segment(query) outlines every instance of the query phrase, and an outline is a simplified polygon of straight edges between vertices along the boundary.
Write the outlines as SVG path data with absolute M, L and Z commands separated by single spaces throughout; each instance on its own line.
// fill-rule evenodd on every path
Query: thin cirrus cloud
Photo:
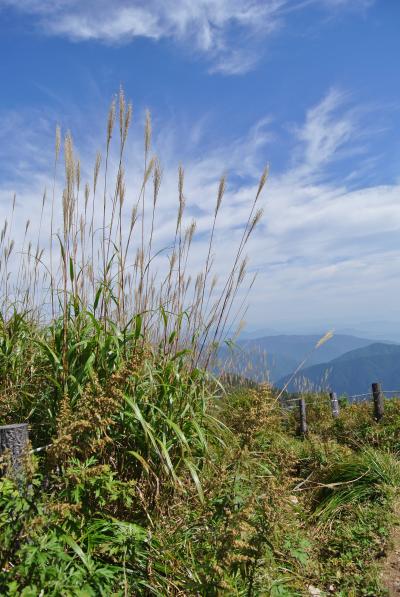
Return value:
M 249 319 L 255 323 L 267 313 L 270 321 L 288 320 L 290 313 L 308 313 L 315 319 L 331 322 L 346 315 L 357 319 L 364 312 L 367 317 L 378 317 L 382 305 L 380 289 L 385 288 L 385 308 L 387 313 L 396 312 L 400 286 L 400 260 L 396 246 L 400 227 L 400 184 L 383 185 L 364 179 L 364 175 L 338 179 L 331 174 L 336 162 L 352 154 L 351 171 L 357 171 L 357 160 L 364 162 L 374 150 L 369 148 L 363 109 L 354 107 L 349 96 L 333 89 L 316 105 L 309 108 L 302 121 L 292 128 L 292 148 L 295 158 L 278 172 L 273 167 L 264 194 L 265 215 L 249 246 L 249 255 L 252 271 L 258 271 L 258 280 L 252 292 Z M 193 272 L 200 265 L 207 245 L 219 176 L 228 169 L 228 186 L 216 232 L 215 266 L 221 274 L 228 268 L 233 245 L 237 242 L 257 185 L 257 176 L 262 170 L 261 156 L 269 156 L 278 135 L 269 118 L 265 118 L 231 146 L 217 145 L 204 154 L 200 145 L 193 147 L 185 160 L 186 176 L 187 218 L 197 217 L 198 233 L 193 256 Z M 15 153 L 8 142 L 7 148 L 25 164 L 24 179 L 15 180 L 18 189 L 17 220 L 22 222 L 24 214 L 32 214 L 32 231 L 37 230 L 42 187 L 46 184 L 51 189 L 51 176 L 46 178 L 43 161 L 38 164 L 35 157 L 43 152 L 34 150 L 35 146 L 42 147 L 44 134 L 50 141 L 47 124 L 43 122 L 26 140 L 15 131 Z M 180 157 L 177 147 L 184 151 L 178 140 L 182 137 L 179 130 L 166 127 L 155 139 L 155 147 L 162 147 L 161 157 L 164 169 L 159 206 L 156 246 L 167 246 L 171 232 L 169 224 L 176 205 L 176 172 Z M 13 189 L 12 170 L 7 181 L 0 188 L 0 215 L 4 217 Z M 89 173 L 92 156 L 82 155 L 82 170 Z M 139 179 L 127 179 L 127 198 Z M 130 150 L 132 156 L 141 154 L 134 140 Z M 48 173 L 52 171 L 50 153 Z M 21 140 L 27 143 L 25 152 Z M 238 172 L 239 180 L 232 178 Z
M 196 0 L 148 0 L 144 3 L 138 0 L 84 0 L 0 0 L 0 9 L 6 7 L 35 16 L 41 29 L 51 35 L 63 36 L 74 41 L 94 40 L 111 44 L 127 43 L 138 37 L 147 38 L 155 41 L 166 38 L 190 47 L 205 57 L 210 65 L 210 71 L 232 75 L 241 74 L 254 68 L 260 56 L 260 43 L 283 27 L 290 14 L 312 6 L 321 8 L 330 13 L 352 9 L 366 9 L 373 0 L 354 0 L 350 3 L 342 0 Z

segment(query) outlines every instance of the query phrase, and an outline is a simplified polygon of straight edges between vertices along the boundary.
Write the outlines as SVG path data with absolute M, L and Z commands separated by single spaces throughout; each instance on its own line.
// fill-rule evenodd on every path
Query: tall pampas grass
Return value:
M 16 247 L 6 222 L 0 239 L 1 309 L 5 320 L 12 304 L 30 313 L 38 321 L 63 319 L 65 346 L 67 342 L 68 317 L 84 308 L 100 320 L 105 331 L 111 324 L 125 330 L 134 325 L 135 317 L 140 314 L 144 339 L 151 344 L 165 343 L 174 331 L 174 341 L 163 347 L 168 351 L 178 351 L 184 346 L 190 346 L 193 365 L 208 363 L 210 353 L 233 324 L 232 319 L 240 321 L 240 312 L 235 305 L 247 278 L 247 261 L 245 249 L 262 215 L 262 210 L 258 205 L 267 177 L 267 169 L 262 174 L 255 195 L 249 202 L 249 214 L 224 281 L 218 283 L 213 268 L 216 228 L 228 182 L 226 176 L 222 175 L 217 190 L 204 264 L 196 274 L 189 267 L 196 237 L 197 221 L 186 222 L 185 172 L 182 166 L 178 168 L 176 215 L 171 234 L 172 242 L 169 249 L 160 248 L 155 242 L 159 201 L 162 190 L 162 161 L 153 152 L 151 114 L 146 110 L 144 128 L 142 177 L 136 193 L 126 185 L 126 154 L 133 109 L 121 88 L 117 97 L 113 98 L 107 117 L 104 156 L 99 151 L 95 157 L 91 180 L 83 181 L 81 164 L 70 131 L 62 138 L 60 126 L 56 128 L 52 187 L 51 191 L 49 239 L 43 243 L 43 212 L 48 195 L 43 195 L 40 228 L 35 246 L 28 244 L 29 221 L 26 225 L 16 278 L 10 274 L 10 260 Z M 167 257 L 168 267 L 162 272 L 159 267 L 160 253 Z M 64 172 L 61 180 L 59 165 L 61 157 L 64 162 Z M 62 226 L 56 226 L 62 211 Z M 59 198 L 56 190 L 63 189 Z M 13 200 L 12 217 L 16 208 Z

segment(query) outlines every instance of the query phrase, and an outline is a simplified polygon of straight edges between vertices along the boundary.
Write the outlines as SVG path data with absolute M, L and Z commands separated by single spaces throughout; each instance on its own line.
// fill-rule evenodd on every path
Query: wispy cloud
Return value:
M 250 264 L 259 272 L 258 282 L 252 294 L 250 319 L 272 325 L 285 319 L 307 317 L 331 322 L 346 315 L 379 318 L 382 308 L 388 316 L 396 311 L 400 285 L 400 260 L 397 247 L 400 228 L 400 185 L 375 183 L 354 174 L 349 182 L 331 175 L 337 159 L 352 155 L 347 171 L 356 172 L 359 163 L 374 156 L 367 143 L 368 128 L 360 108 L 355 109 L 350 96 L 332 89 L 317 105 L 309 108 L 302 123 L 292 126 L 292 150 L 295 155 L 280 172 L 276 172 L 272 161 L 272 173 L 265 192 L 265 216 L 249 247 Z M 256 188 L 258 175 L 266 158 L 272 154 L 273 147 L 279 140 L 271 119 L 265 118 L 231 145 L 217 145 L 205 152 L 197 133 L 191 136 L 190 151 L 179 141 L 182 137 L 181 131 L 168 128 L 160 131 L 155 140 L 164 164 L 163 182 L 158 215 L 158 247 L 167 245 L 172 213 L 176 204 L 176 173 L 178 164 L 183 158 L 186 168 L 187 219 L 196 216 L 198 223 L 193 269 L 201 262 L 206 246 L 219 176 L 227 170 L 231 175 L 216 232 L 218 247 L 215 257 L 216 268 L 222 273 L 226 268 Z M 25 216 L 32 219 L 32 231 L 36 229 L 44 183 L 51 189 L 51 178 L 46 178 L 43 159 L 42 145 L 53 143 L 44 122 L 34 134 L 25 137 L 26 122 L 13 121 L 14 147 L 7 128 L 2 129 L 0 118 L 0 147 L 4 146 L 24 164 L 23 177 L 19 176 L 10 163 L 8 181 L 0 184 L 0 216 L 6 217 L 6 197 L 10 202 L 15 186 L 19 192 L 17 222 L 22 222 Z M 136 177 L 131 173 L 127 182 L 128 196 L 134 196 Z M 140 156 L 140 149 L 134 144 L 130 149 L 130 172 L 136 155 Z M 90 156 L 82 155 L 82 171 L 90 172 Z M 93 138 L 93 131 L 87 131 L 88 138 Z M 364 142 L 360 154 L 360 137 Z M 52 171 L 50 158 L 47 171 Z M 89 147 L 94 156 L 96 147 Z
M 342 9 L 344 8 L 352 10 L 366 9 L 374 4 L 375 0 L 354 0 L 354 2 L 350 2 L 347 0 L 320 0 L 321 4 L 326 6 L 329 8 L 338 9 Z
M 113 44 L 127 43 L 138 36 L 155 40 L 170 38 L 204 55 L 209 62 L 211 71 L 234 75 L 246 72 L 254 67 L 260 56 L 260 43 L 284 25 L 287 15 L 294 10 L 301 10 L 311 5 L 335 11 L 348 10 L 350 4 L 354 8 L 366 8 L 371 0 L 354 0 L 350 3 L 341 0 L 198 0 L 148 0 L 144 2 L 137 0 L 60 0 L 0 0 L 0 7 L 11 7 L 18 11 L 35 16 L 42 30 L 51 35 L 61 35 L 75 41 L 93 40 Z
M 307 166 L 315 171 L 321 166 L 329 164 L 331 160 L 340 158 L 339 152 L 350 140 L 354 141 L 356 122 L 354 111 L 348 110 L 341 110 L 346 100 L 345 94 L 333 88 L 320 103 L 308 111 L 304 125 L 297 130 L 299 140 L 303 142 L 303 152 L 302 159 Z

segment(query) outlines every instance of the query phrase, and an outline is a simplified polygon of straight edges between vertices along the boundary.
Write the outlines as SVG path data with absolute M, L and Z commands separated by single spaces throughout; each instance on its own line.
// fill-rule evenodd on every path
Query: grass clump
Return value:
M 315 515 L 322 520 L 330 520 L 338 515 L 343 508 L 351 508 L 361 502 L 371 499 L 378 499 L 385 496 L 392 489 L 400 486 L 400 462 L 391 454 L 365 447 L 361 452 L 347 456 L 344 460 L 335 463 L 326 471 L 323 481 L 323 488 L 319 497 Z

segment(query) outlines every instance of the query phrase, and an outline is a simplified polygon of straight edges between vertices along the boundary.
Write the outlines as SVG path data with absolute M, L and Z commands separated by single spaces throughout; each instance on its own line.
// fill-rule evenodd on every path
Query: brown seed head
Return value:
M 262 217 L 264 209 L 258 209 L 251 222 L 251 223 L 247 234 L 246 241 L 252 233 Z
M 215 212 L 215 216 L 217 214 L 220 208 L 223 196 L 225 191 L 226 185 L 226 175 L 223 175 L 220 181 L 219 186 L 217 200 Z
M 74 158 L 74 154 L 72 137 L 69 132 L 68 132 L 65 138 L 64 145 L 64 149 L 65 169 L 67 185 L 68 192 L 72 193 L 72 190 L 74 186 L 75 175 Z
M 61 144 L 61 130 L 59 126 L 59 125 L 56 126 L 55 141 L 55 150 L 56 160 L 58 160 Z
M 155 206 L 157 201 L 159 190 L 160 189 L 162 173 L 159 161 L 157 157 L 156 156 L 155 161 L 153 175 L 153 205 Z
M 125 115 L 124 131 L 123 138 L 123 142 L 125 143 L 130 125 L 132 119 L 132 115 L 133 111 L 132 103 L 128 103 L 128 108 Z
M 96 192 L 97 182 L 100 168 L 101 164 L 101 155 L 99 151 L 96 156 L 96 158 L 94 170 L 94 183 L 93 187 L 94 191 L 94 195 Z
M 268 177 L 269 171 L 269 166 L 267 165 L 264 170 L 260 179 L 258 188 L 256 196 L 256 200 L 258 199 L 262 191 Z
M 108 117 L 107 128 L 107 144 L 108 146 L 110 142 L 112 137 L 116 114 L 116 105 L 115 98 L 113 98 L 109 111 Z
M 130 231 L 132 230 L 136 222 L 137 218 L 137 206 L 134 206 L 132 209 L 131 214 Z
M 122 86 L 120 87 L 119 96 L 119 117 L 120 131 L 121 139 L 122 139 L 124 135 L 124 131 L 125 113 L 126 105 L 124 93 Z
M 86 182 L 85 187 L 85 211 L 86 213 L 89 198 L 90 192 L 90 188 L 89 183 Z
M 155 158 L 153 156 L 150 161 L 147 167 L 144 175 L 143 186 L 145 186 L 150 176 L 154 166 L 155 162 Z

